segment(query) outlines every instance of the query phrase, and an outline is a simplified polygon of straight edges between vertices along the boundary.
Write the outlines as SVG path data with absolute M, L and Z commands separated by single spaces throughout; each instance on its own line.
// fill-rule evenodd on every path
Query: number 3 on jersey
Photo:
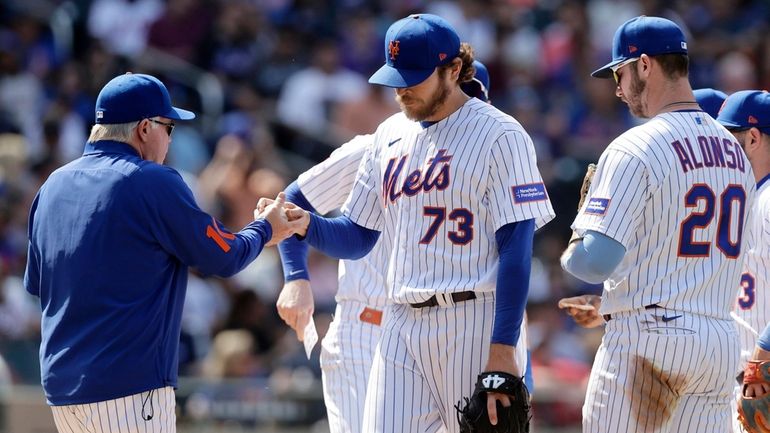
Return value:
M 686 208 L 697 208 L 681 223 L 678 256 L 686 258 L 709 257 L 711 249 L 711 241 L 694 241 L 695 231 L 705 229 L 711 224 L 717 212 L 716 210 L 717 198 L 711 188 L 705 184 L 695 184 L 684 197 Z M 741 185 L 731 184 L 720 194 L 716 245 L 727 258 L 734 259 L 738 257 L 740 253 L 744 221 L 746 193 Z M 737 221 L 736 240 L 732 240 L 733 226 L 733 205 L 737 204 Z M 697 210 L 701 203 L 706 204 L 701 212 Z
M 740 308 L 744 310 L 747 310 L 752 308 L 756 301 L 755 283 L 755 279 L 752 275 L 748 273 L 744 273 L 741 277 L 740 283 L 740 287 L 742 290 L 742 295 L 738 297 L 737 301 Z

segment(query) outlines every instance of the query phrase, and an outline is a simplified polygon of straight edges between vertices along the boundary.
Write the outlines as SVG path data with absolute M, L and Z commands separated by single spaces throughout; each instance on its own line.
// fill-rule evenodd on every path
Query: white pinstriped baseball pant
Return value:
M 175 398 L 173 387 L 164 387 L 115 399 L 92 403 L 57 406 L 51 406 L 55 423 L 59 433 L 176 433 Z
M 735 372 L 738 365 L 739 347 L 737 330 L 732 320 L 725 320 L 659 307 L 654 309 L 630 311 L 612 315 L 612 319 L 607 322 L 605 333 L 595 359 L 590 378 L 583 410 L 583 433 L 723 433 L 729 431 Z
M 321 362 L 324 398 L 331 433 L 358 433 L 362 431 L 364 404 L 368 380 L 375 349 L 381 335 L 381 326 L 364 321 L 363 314 L 374 311 L 362 303 L 348 300 L 338 303 L 333 321 L 322 343 Z M 381 318 L 370 318 L 370 322 L 381 322 Z
M 365 401 L 363 433 L 459 433 L 455 406 L 462 398 L 472 394 L 477 376 L 485 366 L 488 357 L 494 314 L 494 293 L 477 293 L 477 299 L 446 306 L 423 308 L 414 308 L 407 304 L 398 304 L 387 307 L 381 340 L 375 352 Z

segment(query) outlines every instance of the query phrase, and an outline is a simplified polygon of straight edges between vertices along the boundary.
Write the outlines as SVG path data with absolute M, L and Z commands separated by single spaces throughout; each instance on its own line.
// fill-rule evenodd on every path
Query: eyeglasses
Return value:
M 168 136 L 171 136 L 173 130 L 175 126 L 175 124 L 171 122 L 164 122 L 150 118 L 148 120 L 154 123 L 165 126 Z
M 614 80 L 615 80 L 616 84 L 619 84 L 620 77 L 617 73 L 618 70 L 624 66 L 637 61 L 640 59 L 638 58 L 630 58 L 618 64 L 611 68 Z

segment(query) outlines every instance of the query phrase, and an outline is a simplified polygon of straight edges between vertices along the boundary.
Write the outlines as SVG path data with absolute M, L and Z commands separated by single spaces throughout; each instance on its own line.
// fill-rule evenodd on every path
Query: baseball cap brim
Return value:
M 163 115 L 163 117 L 176 120 L 190 120 L 195 118 L 197 116 L 193 112 L 175 107 L 171 106 L 171 111 Z
M 597 78 L 612 78 L 612 68 L 626 60 L 627 59 L 619 59 L 613 61 L 598 69 L 591 73 L 591 76 Z
M 722 119 L 717 118 L 718 123 L 727 128 L 741 128 L 742 126 L 730 120 Z
M 368 83 L 375 84 L 393 88 L 403 88 L 415 86 L 421 83 L 431 76 L 435 69 L 421 69 L 417 70 L 413 69 L 397 69 L 387 64 L 385 64 L 369 78 Z

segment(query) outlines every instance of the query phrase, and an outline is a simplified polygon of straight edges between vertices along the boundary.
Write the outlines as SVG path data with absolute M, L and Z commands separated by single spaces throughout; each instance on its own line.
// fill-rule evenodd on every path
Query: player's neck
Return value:
M 455 86 L 451 92 L 446 101 L 436 113 L 429 118 L 424 119 L 423 121 L 432 122 L 438 122 L 449 116 L 465 104 L 470 98 L 466 94 L 459 90 L 459 86 Z
M 761 167 L 757 167 L 755 168 L 752 164 L 752 169 L 754 169 L 755 181 L 756 182 L 758 183 L 763 179 L 769 175 L 770 175 L 770 161 L 768 161 Z
M 648 106 L 650 110 L 651 117 L 668 112 L 683 110 L 698 110 L 700 108 L 694 96 L 689 82 L 686 77 L 673 82 L 667 81 L 655 91 L 648 95 Z

